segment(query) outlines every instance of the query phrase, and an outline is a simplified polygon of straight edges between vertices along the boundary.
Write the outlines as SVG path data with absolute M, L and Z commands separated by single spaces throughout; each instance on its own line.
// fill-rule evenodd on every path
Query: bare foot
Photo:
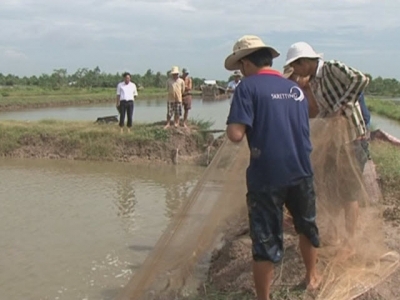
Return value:
M 129 128 L 127 130 L 129 134 L 131 131 L 131 129 Z
M 189 128 L 188 127 L 186 123 L 183 123 L 183 127 L 185 128 Z
M 345 241 L 341 246 L 341 247 L 338 251 L 335 259 L 340 262 L 346 261 L 347 260 L 351 258 L 356 255 L 356 250 L 352 244 L 351 246 L 351 243 L 347 241 Z
M 123 132 L 123 128 L 120 128 L 120 132 L 122 135 Z
M 164 127 L 164 129 L 166 129 L 170 127 L 170 124 L 166 124 Z
M 176 124 L 175 122 L 174 127 L 177 128 L 178 128 L 179 124 Z
M 322 278 L 319 276 L 317 275 L 313 277 L 309 280 L 306 280 L 306 290 L 310 292 L 315 292 L 319 287 L 322 281 Z

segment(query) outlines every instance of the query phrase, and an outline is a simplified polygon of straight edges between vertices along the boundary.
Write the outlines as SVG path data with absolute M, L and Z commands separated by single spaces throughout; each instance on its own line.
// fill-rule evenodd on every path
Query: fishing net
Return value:
M 318 266 L 323 280 L 314 298 L 324 300 L 339 300 L 353 299 L 376 286 L 396 270 L 399 263 L 399 255 L 395 252 L 388 252 L 384 242 L 381 212 L 377 199 L 380 195 L 371 191 L 371 186 L 366 186 L 356 154 L 356 149 L 348 122 L 342 117 L 325 119 L 315 119 L 311 121 L 311 132 L 313 147 L 312 159 L 315 176 L 315 185 L 317 196 L 317 221 L 320 229 L 321 243 Z M 204 282 L 211 251 L 215 247 L 227 228 L 235 225 L 235 220 L 242 220 L 246 214 L 245 199 L 245 173 L 249 156 L 246 142 L 235 144 L 225 141 L 195 188 L 190 198 L 166 230 L 153 251 L 126 287 L 118 299 L 152 300 L 159 299 L 177 299 L 196 289 L 200 282 Z M 343 207 L 355 200 L 359 203 L 359 216 L 354 237 L 349 240 L 349 228 Z M 352 242 L 345 243 L 346 239 Z
M 225 140 L 191 194 L 188 201 L 174 217 L 155 247 L 140 269 L 128 284 L 118 299 L 153 300 L 157 299 L 164 300 L 176 299 L 176 296 L 187 294 L 196 289 L 200 282 L 204 280 L 211 254 L 210 250 L 217 245 L 224 231 L 237 214 L 241 212 L 244 204 L 243 197 L 245 190 L 245 172 L 248 162 L 248 151 L 245 143 L 233 144 Z
M 332 300 L 337 299 L 353 299 L 369 290 L 377 285 L 395 271 L 399 263 L 399 255 L 395 252 L 389 252 L 384 244 L 383 221 L 378 199 L 379 195 L 371 189 L 372 181 L 367 188 L 359 160 L 366 159 L 364 151 L 356 153 L 360 148 L 355 145 L 354 138 L 351 133 L 354 132 L 345 118 L 337 117 L 328 119 L 315 119 L 311 121 L 311 133 L 313 148 L 312 159 L 315 177 L 315 184 L 317 196 L 317 220 L 320 231 L 322 246 L 319 252 L 319 267 L 322 273 L 323 282 L 316 299 Z M 350 238 L 346 225 L 352 222 L 346 222 L 346 215 L 343 207 L 356 200 L 359 204 L 359 216 L 354 237 Z M 345 240 L 351 240 L 350 245 L 346 245 Z M 351 216 L 347 217 L 351 221 Z

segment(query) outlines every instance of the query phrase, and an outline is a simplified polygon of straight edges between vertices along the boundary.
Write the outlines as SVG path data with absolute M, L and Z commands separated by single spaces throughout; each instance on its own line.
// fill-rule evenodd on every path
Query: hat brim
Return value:
M 310 58 L 312 59 L 317 58 L 321 59 L 323 57 L 322 53 L 316 53 L 315 55 L 301 56 L 297 56 L 290 59 L 286 60 L 284 67 L 288 66 L 295 61 L 301 58 Z
M 178 74 L 179 76 L 179 72 L 171 72 L 170 74 L 174 75 Z
M 273 59 L 278 57 L 280 54 L 278 51 L 271 47 L 265 46 L 260 47 L 240 50 L 229 55 L 225 60 L 225 68 L 230 71 L 232 71 L 240 69 L 241 65 L 239 61 L 243 58 L 252 53 L 258 50 L 263 49 L 265 48 L 270 50 L 272 55 Z

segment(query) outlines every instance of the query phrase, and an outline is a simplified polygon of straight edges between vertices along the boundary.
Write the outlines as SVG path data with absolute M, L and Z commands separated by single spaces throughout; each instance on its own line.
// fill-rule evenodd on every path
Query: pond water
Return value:
M 100 163 L 39 160 L 8 160 L 0 160 L 0 247 L 2 251 L 0 258 L 0 271 L 1 299 L 13 300 L 30 299 L 63 299 L 67 300 L 84 299 L 113 299 L 140 265 L 154 245 L 174 213 L 188 197 L 204 168 L 191 166 L 135 166 L 118 163 Z
M 66 107 L 45 108 L 35 109 L 31 109 L 7 112 L 0 112 L 0 120 L 29 120 L 54 119 L 69 120 L 86 121 L 91 120 L 95 121 L 98 117 L 117 115 L 118 114 L 114 104 L 95 104 L 97 105 Z M 189 118 L 208 120 L 213 120 L 215 123 L 213 127 L 219 129 L 224 129 L 227 115 L 229 111 L 230 104 L 229 99 L 221 101 L 204 101 L 201 99 L 193 99 Z M 157 122 L 166 118 L 166 100 L 139 100 L 135 102 L 134 122 Z

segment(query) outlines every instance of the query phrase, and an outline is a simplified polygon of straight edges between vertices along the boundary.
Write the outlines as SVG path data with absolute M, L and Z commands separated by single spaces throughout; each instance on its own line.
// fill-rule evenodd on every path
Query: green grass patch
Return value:
M 397 147 L 385 142 L 379 141 L 375 141 L 371 143 L 371 154 L 377 168 L 377 171 L 381 180 L 382 186 L 382 191 L 384 195 L 385 199 L 393 198 L 394 199 L 400 199 L 400 149 Z
M 211 120 L 197 119 L 190 119 L 189 122 L 194 126 L 198 128 L 200 129 L 198 130 L 208 130 L 213 126 L 215 122 Z
M 374 98 L 367 98 L 366 101 L 367 106 L 370 111 L 394 120 L 400 121 L 400 101 L 387 100 L 383 100 Z
M 81 122 L 61 121 L 48 119 L 35 122 L 5 121 L 0 121 L 0 156 L 15 155 L 19 151 L 41 157 L 48 155 L 64 157 L 72 157 L 76 159 L 101 160 L 114 160 L 126 156 L 132 156 L 135 152 L 138 156 L 154 154 L 155 158 L 168 155 L 168 149 L 176 147 L 177 143 L 186 143 L 192 139 L 190 151 L 202 151 L 210 135 L 198 131 L 196 125 L 191 124 L 192 128 L 190 132 L 172 129 L 168 130 L 163 129 L 163 123 L 145 124 L 134 124 L 132 132 L 121 134 L 117 124 L 99 124 L 91 122 Z

